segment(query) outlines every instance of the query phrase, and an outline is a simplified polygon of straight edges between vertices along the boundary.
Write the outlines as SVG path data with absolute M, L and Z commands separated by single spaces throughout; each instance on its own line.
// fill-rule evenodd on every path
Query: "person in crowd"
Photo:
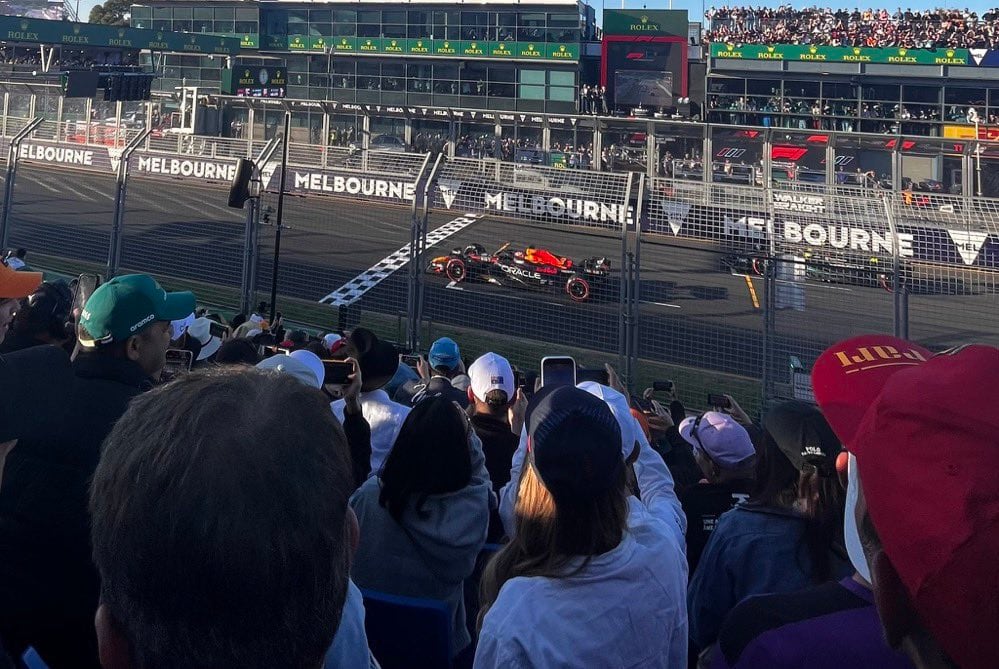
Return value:
M 24 248 L 17 248 L 19 249 L 9 251 L 4 259 L 4 263 L 10 268 L 16 271 L 22 271 L 27 269 L 26 258 L 27 250 Z
M 243 364 L 253 366 L 257 364 L 260 360 L 257 346 L 249 339 L 244 337 L 233 337 L 228 339 L 220 345 L 219 349 L 214 358 L 214 362 L 219 365 L 232 365 Z
M 470 646 L 471 639 L 465 623 L 463 584 L 475 567 L 476 559 L 485 542 L 488 525 L 491 487 L 480 442 L 462 409 L 443 394 L 419 401 L 408 415 L 380 473 L 366 481 L 350 499 L 361 529 L 361 537 L 351 575 L 358 586 L 393 594 L 446 601 L 452 616 L 452 656 L 456 656 Z
M 709 411 L 698 416 L 686 418 L 680 425 L 679 433 L 692 449 L 695 460 L 703 475 L 702 483 L 687 488 L 679 497 L 687 519 L 686 545 L 689 570 L 693 573 L 709 537 L 714 530 L 720 515 L 742 502 L 747 501 L 753 489 L 756 459 L 756 450 L 746 429 L 727 414 L 714 411 Z
M 363 380 L 360 396 L 362 414 L 370 428 L 370 442 L 371 452 L 369 473 L 374 476 L 379 474 L 411 408 L 391 400 L 383 388 L 396 374 L 399 364 L 398 354 L 391 344 L 381 341 L 372 331 L 362 328 L 355 328 L 347 338 L 347 343 L 339 350 L 342 355 L 356 360 Z M 336 416 L 343 422 L 344 418 L 345 401 L 341 399 L 332 402 L 331 407 Z
M 999 348 L 981 345 L 964 346 L 936 355 L 906 341 L 880 341 L 881 349 L 870 349 L 871 337 L 840 342 L 821 355 L 812 371 L 816 399 L 854 459 L 859 484 L 854 517 L 859 542 L 870 574 L 874 600 L 888 645 L 905 653 L 917 669 L 986 668 L 999 666 L 999 584 L 994 563 L 999 555 L 999 482 L 993 474 L 999 464 L 999 415 L 985 408 L 999 403 L 999 390 L 993 380 L 999 371 Z M 868 361 L 872 350 L 880 351 L 875 361 Z
M 456 342 L 444 336 L 433 343 L 428 353 L 426 363 L 421 359 L 417 366 L 421 379 L 404 383 L 395 393 L 395 400 L 400 403 L 412 405 L 417 403 L 427 396 L 444 394 L 464 407 L 469 403 L 466 392 L 467 384 L 459 348 Z
M 194 359 L 194 365 L 199 366 L 212 362 L 222 344 L 222 340 L 219 336 L 212 334 L 211 329 L 212 320 L 206 317 L 198 317 L 187 328 L 187 335 L 192 339 L 198 342 L 198 352 Z
M 481 356 L 472 363 L 468 370 L 471 384 L 467 391 L 468 401 L 473 410 L 471 423 L 482 443 L 487 469 L 496 494 L 509 482 L 512 458 L 517 448 L 522 425 L 511 425 L 512 403 L 521 396 L 515 387 L 514 372 L 509 362 L 498 354 L 490 352 Z
M 51 668 L 97 666 L 96 643 L 93 632 L 93 615 L 97 602 L 97 576 L 91 560 L 86 499 L 88 484 L 98 461 L 101 443 L 133 398 L 152 387 L 164 366 L 171 335 L 170 322 L 193 312 L 196 302 L 191 292 L 167 293 L 148 275 L 123 275 L 101 285 L 85 303 L 80 322 L 80 353 L 74 362 L 74 381 L 64 419 L 37 432 L 22 436 L 6 462 L 0 497 L 0 592 L 0 632 L 9 650 L 18 651 L 33 645 Z
M 62 280 L 43 283 L 21 303 L 7 336 L 0 347 L 0 352 L 7 353 L 35 346 L 49 344 L 64 348 L 74 340 L 73 314 L 73 294 L 68 283 Z
M 836 459 L 841 449 L 840 443 L 821 414 L 813 406 L 791 400 L 775 407 L 764 416 L 762 445 L 758 457 L 755 485 L 749 501 L 721 515 L 706 545 L 690 582 L 688 605 L 692 651 L 709 651 L 716 640 L 725 616 L 741 600 L 751 595 L 792 591 L 850 574 L 842 545 L 842 492 L 836 477 Z
M 108 436 L 94 478 L 90 496 L 94 560 L 102 582 L 95 626 L 102 663 L 106 669 L 136 667 L 321 667 L 335 642 L 348 590 L 351 549 L 357 540 L 357 528 L 348 500 L 352 486 L 346 440 L 321 394 L 284 375 L 230 368 L 186 375 L 135 400 Z
M 4 341 L 17 311 L 20 306 L 20 301 L 33 293 L 43 281 L 43 274 L 34 272 L 17 272 L 6 265 L 0 263 L 0 344 Z
M 659 455 L 650 448 L 628 409 L 626 397 L 599 384 L 584 384 L 593 392 L 567 386 L 540 390 L 526 412 L 526 427 L 514 463 L 514 480 L 507 488 L 515 499 L 515 522 L 510 542 L 488 563 L 482 578 L 479 640 L 475 660 L 476 668 L 582 666 L 685 667 L 687 662 L 686 563 L 683 553 L 683 519 L 668 470 Z M 628 484 L 631 465 L 641 498 L 630 495 Z

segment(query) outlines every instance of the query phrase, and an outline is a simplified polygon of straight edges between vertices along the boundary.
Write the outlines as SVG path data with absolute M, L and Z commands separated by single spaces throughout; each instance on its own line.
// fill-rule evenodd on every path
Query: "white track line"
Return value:
M 318 301 L 336 307 L 349 305 L 355 302 L 368 291 L 383 281 L 396 271 L 409 264 L 410 244 L 408 243 Z M 440 226 L 427 234 L 426 243 L 428 248 L 459 232 L 481 218 L 481 214 L 466 214 Z

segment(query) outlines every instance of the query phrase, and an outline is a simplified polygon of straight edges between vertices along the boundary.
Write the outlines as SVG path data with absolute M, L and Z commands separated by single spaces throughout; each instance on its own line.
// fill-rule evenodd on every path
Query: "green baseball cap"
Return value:
M 81 335 L 89 334 L 91 338 L 80 336 L 80 343 L 88 347 L 122 341 L 139 333 L 155 321 L 169 321 L 182 319 L 194 312 L 197 303 L 192 292 L 180 292 L 168 293 L 149 275 L 134 274 L 116 277 L 99 287 L 86 302 L 80 319 Z

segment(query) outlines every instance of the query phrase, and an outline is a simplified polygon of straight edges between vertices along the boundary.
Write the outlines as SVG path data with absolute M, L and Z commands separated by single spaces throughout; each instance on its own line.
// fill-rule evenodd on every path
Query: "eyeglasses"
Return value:
M 699 451 L 706 455 L 707 452 L 698 434 L 698 430 L 702 420 L 706 414 L 700 414 L 695 420 L 692 426 L 690 436 L 696 440 Z

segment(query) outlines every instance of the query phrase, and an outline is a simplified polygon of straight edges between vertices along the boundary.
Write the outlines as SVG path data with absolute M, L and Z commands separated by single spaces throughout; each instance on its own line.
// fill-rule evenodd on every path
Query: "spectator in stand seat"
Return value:
M 466 625 L 463 595 L 464 580 L 471 575 L 487 535 L 491 489 L 480 442 L 463 410 L 444 396 L 431 396 L 418 403 L 409 413 L 380 474 L 367 480 L 350 499 L 361 529 L 361 538 L 351 576 L 359 586 L 393 594 L 446 601 L 452 615 L 452 656 L 456 656 L 472 643 Z
M 29 296 L 39 287 L 43 279 L 42 273 L 32 272 L 17 272 L 4 264 L 0 264 L 0 342 L 3 342 L 13 321 L 20 304 L 20 300 Z
M 680 497 L 687 520 L 687 558 L 691 574 L 695 570 L 701 554 L 722 513 L 747 500 L 753 489 L 756 452 L 748 431 L 727 414 L 711 411 L 695 417 L 686 418 L 680 425 L 679 433 L 693 450 L 694 457 L 704 477 L 701 483 L 687 488 Z
M 86 302 L 80 322 L 82 352 L 73 363 L 75 377 L 64 419 L 34 434 L 23 435 L 7 459 L 0 494 L 0 613 L 0 632 L 9 651 L 18 652 L 33 645 L 52 669 L 64 667 L 95 667 L 98 663 L 93 624 L 99 585 L 91 558 L 86 500 L 89 482 L 98 462 L 102 442 L 134 397 L 151 388 L 163 368 L 170 339 L 170 323 L 194 311 L 195 301 L 192 293 L 166 293 L 150 276 L 125 274 L 100 286 Z
M 475 666 L 482 669 L 516 667 L 599 667 L 610 666 L 683 668 L 687 661 L 687 624 L 684 596 L 687 570 L 683 550 L 683 519 L 668 470 L 659 455 L 650 448 L 621 394 L 599 384 L 581 384 L 589 389 L 562 387 L 541 390 L 527 410 L 526 429 L 514 459 L 513 480 L 508 488 L 515 505 L 515 527 L 510 541 L 487 565 L 481 584 L 480 632 Z M 641 495 L 640 500 L 628 492 L 631 464 Z
M 845 470 L 839 466 L 840 481 L 846 489 L 846 506 L 844 514 L 844 540 L 854 572 L 852 576 L 791 593 L 755 596 L 745 599 L 733 609 L 723 625 L 719 639 L 719 651 L 713 657 L 713 669 L 788 669 L 801 667 L 837 669 L 843 667 L 862 669 L 911 669 L 911 663 L 903 654 L 891 649 L 885 641 L 871 591 L 871 574 L 862 550 L 855 517 L 859 488 L 855 456 L 849 455 Z M 860 337 L 835 345 L 820 356 L 813 367 L 813 382 L 818 385 L 817 394 L 823 397 L 830 386 L 842 386 L 845 371 L 836 353 L 860 348 L 907 351 L 916 355 L 905 363 L 914 365 L 930 356 L 930 352 L 897 338 L 877 335 Z M 863 371 L 864 383 L 851 384 L 850 399 L 854 406 L 866 407 L 875 399 L 878 386 L 870 381 L 880 381 L 904 367 L 899 365 L 880 365 Z M 861 416 L 854 415 L 851 420 L 841 421 L 836 427 L 837 434 L 848 443 L 853 437 Z M 829 419 L 837 415 L 835 408 Z
M 793 401 L 778 405 L 765 415 L 763 423 L 764 434 L 757 464 L 755 487 L 749 501 L 721 515 L 708 541 L 690 583 L 688 598 L 691 644 L 700 653 L 714 645 L 726 615 L 741 600 L 751 595 L 792 591 L 849 574 L 842 542 L 842 493 L 835 476 L 840 443 L 820 413 L 810 405 Z
M 95 625 L 104 669 L 163 667 L 320 668 L 336 635 L 347 596 L 351 551 L 357 540 L 357 524 L 347 504 L 352 485 L 345 435 L 330 413 L 322 394 L 284 375 L 239 368 L 189 374 L 135 400 L 115 426 L 105 444 L 90 493 L 94 558 L 102 581 Z
M 505 485 L 509 482 L 513 455 L 516 451 L 522 426 L 522 413 L 514 410 L 515 403 L 519 402 L 522 407 L 526 401 L 520 391 L 515 388 L 513 370 L 506 359 L 494 353 L 487 353 L 475 360 L 469 368 L 470 386 L 468 390 L 468 400 L 472 408 L 471 423 L 481 441 L 487 468 L 494 493 L 498 496 Z M 490 520 L 489 542 L 498 542 L 504 534 L 497 510 L 493 510 Z
M 338 350 L 338 356 L 352 358 L 358 361 L 363 381 L 360 398 L 363 416 L 370 426 L 371 440 L 370 476 L 375 476 L 379 474 L 411 408 L 391 400 L 383 388 L 396 374 L 399 363 L 398 353 L 390 343 L 381 341 L 372 331 L 357 327 L 347 338 L 347 343 Z M 344 399 L 333 401 L 331 407 L 337 417 L 343 422 Z
M 845 369 L 838 355 L 856 353 L 855 342 L 842 342 L 822 355 L 830 364 L 812 371 L 816 398 L 855 460 L 860 489 L 855 510 L 858 538 L 870 570 L 875 602 L 888 645 L 905 652 L 918 669 L 985 669 L 999 666 L 999 581 L 995 565 L 999 556 L 999 441 L 999 414 L 991 408 L 999 405 L 999 348 L 981 345 L 962 347 L 929 358 L 919 347 L 904 342 L 892 349 L 881 349 L 890 359 Z
M 402 384 L 396 392 L 394 397 L 395 401 L 405 405 L 413 405 L 428 396 L 443 394 L 463 407 L 467 406 L 469 401 L 466 392 L 468 384 L 458 345 L 450 338 L 444 337 L 435 341 L 429 350 L 426 362 L 421 358 L 418 364 L 418 369 L 421 379 L 408 381 Z

